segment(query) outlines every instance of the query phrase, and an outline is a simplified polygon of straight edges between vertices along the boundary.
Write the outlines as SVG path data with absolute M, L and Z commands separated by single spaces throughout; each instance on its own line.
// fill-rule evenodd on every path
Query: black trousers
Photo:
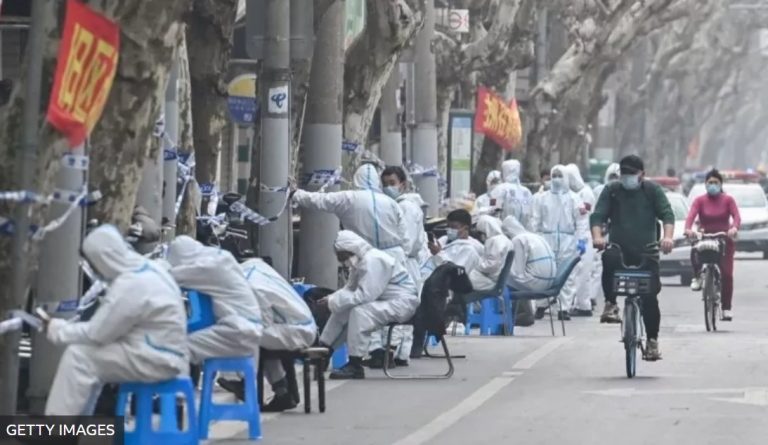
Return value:
M 658 299 L 661 287 L 658 258 L 654 261 L 648 261 L 643 269 L 648 270 L 654 275 L 656 286 L 655 291 L 649 296 L 642 296 L 641 310 L 648 339 L 657 339 L 659 331 L 661 317 Z M 617 297 L 614 293 L 613 284 L 614 275 L 615 271 L 623 269 L 620 252 L 616 249 L 607 249 L 602 255 L 603 272 L 602 279 L 602 285 L 606 302 L 616 304 Z M 631 265 L 638 265 L 642 263 L 643 259 L 642 255 L 634 254 L 630 251 L 624 251 L 624 263 Z

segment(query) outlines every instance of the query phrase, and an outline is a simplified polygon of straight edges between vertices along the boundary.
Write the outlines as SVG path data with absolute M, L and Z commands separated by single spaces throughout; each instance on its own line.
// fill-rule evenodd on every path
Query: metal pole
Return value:
M 33 187 L 35 170 L 37 163 L 41 90 L 46 23 L 48 17 L 46 13 L 47 2 L 43 0 L 36 0 L 32 2 L 31 25 L 27 49 L 29 63 L 28 67 L 23 117 L 22 141 L 19 152 L 18 183 L 22 189 L 27 190 Z M 28 258 L 27 251 L 29 238 L 30 214 L 30 206 L 20 202 L 15 211 L 16 226 L 13 247 L 13 265 L 10 300 L 0 302 L 4 310 L 24 309 L 28 288 Z M 6 334 L 0 340 L 0 415 L 14 415 L 16 410 L 19 366 L 18 347 L 20 339 L 20 332 Z M 5 317 L 4 311 L 0 311 L 0 317 Z
M 262 140 L 260 176 L 261 185 L 268 187 L 283 187 L 287 186 L 291 151 L 290 104 L 291 100 L 290 75 L 290 2 L 283 0 L 267 0 L 265 12 L 266 22 L 265 56 L 262 75 L 262 115 Z M 272 257 L 274 267 L 284 278 L 290 278 L 291 266 L 290 262 L 292 246 L 290 240 L 291 227 L 290 206 L 283 208 L 286 194 L 281 191 L 266 190 L 262 188 L 260 195 L 260 213 L 268 217 L 280 214 L 279 219 L 262 227 L 260 231 L 260 255 Z
M 303 166 L 304 175 L 310 175 L 317 170 L 334 170 L 341 166 L 342 124 L 342 104 L 344 60 L 344 2 L 338 0 L 333 2 L 323 16 L 319 19 L 318 32 L 310 76 L 310 86 L 307 108 L 307 120 Z M 301 213 L 301 222 L 299 236 L 299 274 L 310 283 L 320 286 L 334 288 L 338 286 L 337 264 L 333 248 L 333 240 L 339 228 L 339 222 L 336 216 L 329 213 L 304 209 Z M 335 186 L 327 189 L 335 190 Z
M 73 212 L 61 227 L 45 236 L 42 245 L 35 300 L 35 306 L 43 306 L 52 317 L 67 319 L 74 315 L 79 297 L 82 293 L 78 260 L 82 233 L 83 210 Z M 32 333 L 32 354 L 29 367 L 30 371 L 29 387 L 27 393 L 30 405 L 30 414 L 43 415 L 49 390 L 53 381 L 63 349 L 47 341 L 44 333 Z M 56 183 L 58 199 L 51 204 L 49 218 L 53 220 L 64 214 L 71 205 L 70 198 L 78 195 L 86 183 L 87 164 L 82 163 L 86 160 L 84 145 L 80 145 L 62 158 L 62 165 L 57 174 Z
M 179 69 L 178 57 L 175 57 L 173 62 L 165 95 L 165 133 L 169 136 L 164 139 L 163 143 L 164 153 L 169 155 L 164 157 L 163 167 L 164 189 L 162 208 L 162 217 L 168 220 L 168 225 L 172 227 L 175 226 L 176 218 L 175 206 L 177 195 L 177 165 L 179 130 L 178 73 L 179 75 Z M 172 233 L 168 235 L 172 238 Z
M 402 133 L 398 116 L 397 100 L 396 95 L 399 94 L 400 78 L 399 65 L 396 65 L 389 79 L 385 85 L 382 93 L 381 106 L 381 157 L 387 166 L 401 166 L 403 161 Z
M 435 10 L 433 0 L 428 0 L 426 4 L 425 23 L 415 42 L 415 109 L 416 127 L 413 132 L 413 161 L 425 169 L 436 168 L 438 163 L 437 130 L 436 83 L 435 61 L 431 46 L 435 25 Z M 429 206 L 426 212 L 429 218 L 438 216 L 439 208 L 439 199 L 438 178 L 434 176 L 420 176 L 414 181 L 423 199 Z

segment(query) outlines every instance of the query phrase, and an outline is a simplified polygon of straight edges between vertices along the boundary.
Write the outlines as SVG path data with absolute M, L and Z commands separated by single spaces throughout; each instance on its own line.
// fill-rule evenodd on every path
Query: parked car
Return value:
M 663 277 L 670 277 L 679 276 L 681 284 L 685 286 L 690 285 L 693 277 L 692 267 L 690 258 L 691 252 L 691 245 L 684 237 L 685 220 L 688 214 L 689 207 L 688 202 L 681 193 L 667 192 L 666 195 L 672 207 L 675 217 L 674 250 L 669 254 L 662 255 L 660 259 L 660 275 Z
M 741 229 L 736 242 L 736 250 L 740 252 L 763 252 L 763 259 L 768 259 L 768 201 L 762 187 L 755 183 L 732 183 L 726 182 L 723 187 L 725 192 L 733 196 L 738 206 L 742 221 Z M 706 192 L 704 184 L 697 184 L 691 191 L 689 195 L 689 203 Z

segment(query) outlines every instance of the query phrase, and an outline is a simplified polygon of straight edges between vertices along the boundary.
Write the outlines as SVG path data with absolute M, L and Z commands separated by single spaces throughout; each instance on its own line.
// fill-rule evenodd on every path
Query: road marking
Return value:
M 679 333 L 693 333 L 702 332 L 706 330 L 705 326 L 702 324 L 681 324 L 674 327 L 674 332 Z
M 746 388 L 716 388 L 694 389 L 679 389 L 657 390 L 638 390 L 634 388 L 624 388 L 596 391 L 584 391 L 584 393 L 598 395 L 620 397 L 643 396 L 670 395 L 711 395 L 720 394 L 743 393 L 745 399 L 756 400 L 761 395 L 754 395 L 761 392 L 768 397 L 768 388 L 759 388 L 750 387 Z
M 453 408 L 441 414 L 429 423 L 402 439 L 392 445 L 420 445 L 429 441 L 450 427 L 461 419 L 481 406 L 514 380 L 512 377 L 496 377 L 473 393 Z
M 748 390 L 743 393 L 742 397 L 736 398 L 713 398 L 710 400 L 725 402 L 742 404 L 760 406 L 768 406 L 768 388 L 754 388 Z
M 247 437 L 248 427 L 241 423 L 228 421 L 212 422 L 209 432 L 210 441 L 226 440 Z M 326 394 L 331 391 L 344 385 L 349 380 L 326 380 Z M 261 413 L 261 422 L 264 423 L 278 418 L 283 413 Z M 313 410 L 317 412 L 317 403 L 318 397 L 316 385 L 312 385 L 311 390 L 311 395 L 313 406 Z M 234 397 L 228 394 L 224 397 L 215 397 L 216 403 L 233 403 Z M 298 412 L 304 409 L 303 401 L 294 409 Z M 266 399 L 267 393 L 264 394 Z
M 562 337 L 551 341 L 543 345 L 516 363 L 511 367 L 514 369 L 530 369 L 537 363 L 559 347 L 572 341 L 573 337 Z
M 523 375 L 523 372 L 519 371 L 507 371 L 502 373 L 502 376 L 509 377 L 514 377 L 518 376 Z

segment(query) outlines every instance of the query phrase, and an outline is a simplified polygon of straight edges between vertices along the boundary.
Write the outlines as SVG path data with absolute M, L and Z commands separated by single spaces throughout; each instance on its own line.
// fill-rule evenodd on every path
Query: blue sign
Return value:
M 347 141 L 343 141 L 342 146 L 342 150 L 350 152 L 354 152 L 358 150 L 359 144 L 354 142 Z
M 214 193 L 215 185 L 212 183 L 202 183 L 204 184 L 200 184 L 200 189 L 202 196 L 210 196 Z
M 241 125 L 250 125 L 255 123 L 259 113 L 259 106 L 257 100 L 252 98 L 235 96 L 230 96 L 227 100 L 230 115 L 234 122 Z
M 175 160 L 179 157 L 175 148 L 173 149 L 164 149 L 164 161 L 170 161 Z

